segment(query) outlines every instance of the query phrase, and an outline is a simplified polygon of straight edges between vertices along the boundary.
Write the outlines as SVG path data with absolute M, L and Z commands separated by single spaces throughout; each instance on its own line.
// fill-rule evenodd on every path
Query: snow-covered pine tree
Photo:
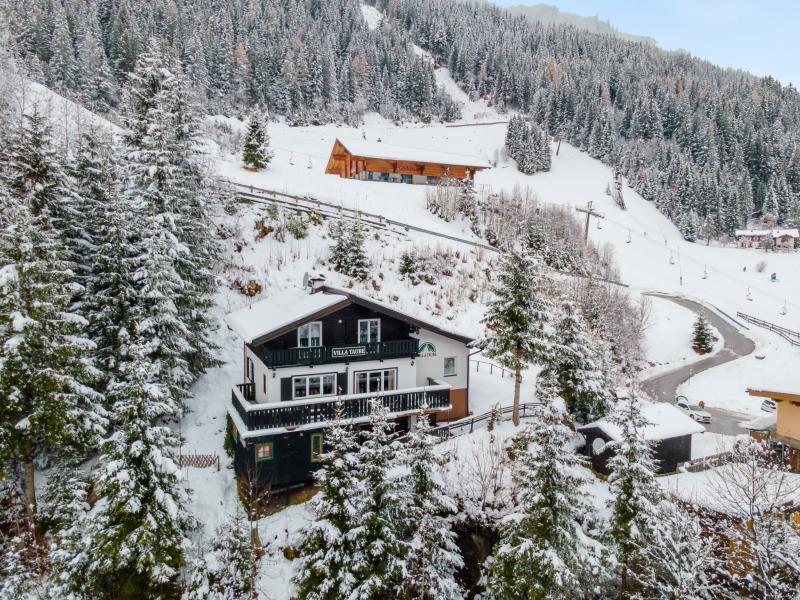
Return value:
M 97 374 L 91 365 L 90 354 L 94 346 L 83 334 L 84 320 L 70 311 L 72 292 L 70 264 L 65 260 L 65 249 L 54 228 L 45 205 L 38 203 L 40 188 L 30 181 L 17 188 L 13 206 L 6 207 L 2 219 L 4 226 L 0 233 L 0 343 L 3 359 L 0 363 L 0 397 L 5 399 L 0 406 L 0 469 L 6 470 L 12 460 L 19 460 L 23 467 L 28 522 L 35 527 L 37 513 L 34 456 L 42 450 L 46 453 L 55 448 L 82 453 L 97 443 L 106 423 L 101 394 L 91 389 Z
M 592 518 L 592 509 L 586 497 L 585 487 L 589 479 L 581 470 L 585 463 L 572 447 L 573 432 L 563 421 L 564 415 L 558 396 L 558 384 L 554 373 L 546 374 L 540 389 L 540 405 L 536 410 L 536 420 L 519 434 L 515 444 L 513 476 L 517 491 L 517 505 L 501 526 L 501 536 L 488 567 L 487 590 L 489 597 L 498 599 L 519 598 L 555 599 L 576 596 L 591 596 L 592 588 L 598 587 L 600 544 L 586 535 L 585 526 Z
M 237 510 L 232 516 L 218 526 L 208 548 L 200 547 L 197 558 L 193 562 L 190 568 L 189 582 L 180 600 L 247 600 L 252 598 L 255 585 L 255 569 L 257 564 L 250 538 L 249 524 L 241 510 Z
M 100 499 L 80 533 L 59 549 L 57 556 L 60 583 L 65 591 L 84 597 L 173 598 L 177 595 L 178 577 L 189 542 L 185 534 L 194 524 L 185 507 L 188 499 L 180 481 L 180 471 L 174 461 L 173 449 L 177 442 L 175 434 L 160 422 L 178 415 L 179 408 L 166 386 L 160 383 L 147 357 L 147 349 L 135 341 L 131 346 L 128 359 L 121 367 L 119 379 L 108 386 L 108 398 L 112 405 L 112 418 L 118 429 L 105 443 L 95 487 Z
M 610 410 L 613 400 L 613 390 L 609 386 L 610 375 L 602 373 L 605 363 L 601 352 L 595 348 L 597 342 L 588 335 L 581 316 L 570 301 L 565 301 L 562 305 L 561 316 L 555 326 L 555 338 L 558 345 L 558 351 L 553 365 L 546 368 L 555 372 L 558 383 L 559 395 L 564 399 L 567 409 L 579 423 L 586 423 L 605 416 Z
M 514 371 L 515 378 L 513 423 L 519 425 L 519 412 L 521 373 L 531 363 L 546 365 L 553 361 L 552 340 L 553 333 L 551 321 L 552 307 L 545 290 L 546 278 L 537 259 L 524 252 L 513 250 L 503 256 L 498 267 L 498 281 L 493 287 L 494 298 L 489 302 L 483 322 L 488 330 L 480 344 L 487 357 L 497 360 L 501 365 Z
M 67 528 L 80 519 L 89 509 L 89 493 L 91 486 L 90 478 L 87 473 L 71 465 L 67 462 L 60 462 L 49 477 L 39 509 L 39 518 L 42 526 L 51 535 Z
M 369 428 L 365 435 L 358 454 L 362 476 L 353 493 L 353 503 L 358 514 L 350 533 L 354 546 L 352 570 L 353 582 L 350 598 L 366 599 L 390 597 L 397 589 L 407 564 L 409 548 L 402 536 L 403 530 L 402 516 L 398 509 L 408 504 L 408 491 L 402 480 L 395 449 L 392 444 L 395 435 L 391 432 L 395 425 L 387 420 L 388 411 L 380 397 L 372 400 Z
M 123 200 L 132 212 L 135 248 L 131 267 L 138 292 L 136 305 L 132 309 L 141 341 L 159 381 L 167 385 L 175 398 L 185 398 L 194 376 L 189 360 L 195 351 L 192 344 L 199 338 L 189 330 L 192 322 L 191 303 L 183 296 L 196 291 L 190 279 L 178 271 L 178 258 L 187 251 L 186 240 L 180 240 L 181 208 L 191 190 L 187 188 L 192 174 L 188 164 L 192 132 L 183 131 L 185 145 L 176 143 L 176 111 L 175 76 L 169 69 L 169 64 L 155 39 L 151 39 L 146 50 L 140 57 L 124 91 L 122 116 L 125 127 L 122 178 Z M 177 168 L 173 161 L 179 161 Z
M 640 400 L 632 393 L 627 397 L 619 399 L 609 420 L 620 429 L 621 440 L 612 444 L 614 454 L 608 462 L 610 490 L 613 496 L 610 502 L 612 514 L 607 535 L 614 562 L 611 587 L 625 598 L 638 588 L 635 575 L 646 559 L 641 550 L 642 542 L 650 538 L 657 514 L 657 509 L 663 495 L 655 479 L 656 467 L 651 444 L 644 437 L 644 429 L 649 423 L 642 414 Z
M 361 469 L 357 449 L 355 433 L 343 422 L 343 406 L 337 403 L 334 419 L 325 436 L 326 451 L 321 458 L 321 467 L 315 474 L 315 479 L 321 491 L 311 500 L 314 519 L 304 530 L 299 548 L 300 555 L 296 581 L 299 600 L 334 600 L 350 596 L 355 579 L 353 574 L 355 554 L 354 542 L 350 534 L 353 525 L 359 517 L 360 512 L 353 496 L 353 491 L 357 489 Z
M 344 272 L 347 261 L 348 247 L 347 232 L 343 220 L 333 220 L 329 228 L 329 232 L 332 242 L 329 252 L 329 260 L 333 269 L 339 272 Z
M 216 356 L 218 349 L 210 337 L 215 326 L 209 316 L 217 289 L 217 280 L 214 273 L 220 250 L 211 216 L 219 205 L 224 191 L 215 186 L 208 176 L 203 154 L 201 117 L 180 64 L 171 64 L 172 77 L 165 81 L 164 91 L 168 105 L 173 107 L 171 117 L 173 133 L 170 154 L 172 162 L 172 193 L 175 197 L 175 234 L 179 242 L 186 250 L 175 255 L 176 270 L 185 285 L 176 299 L 179 317 L 185 325 L 189 334 L 188 344 L 190 349 L 185 357 L 192 375 L 196 377 L 209 368 L 220 364 Z
M 715 338 L 707 321 L 702 315 L 698 315 L 693 327 L 692 348 L 699 354 L 706 354 L 712 352 Z
M 264 169 L 272 159 L 273 153 L 269 146 L 270 140 L 267 130 L 267 119 L 264 113 L 257 109 L 251 113 L 248 122 L 247 130 L 245 135 L 242 156 L 242 160 L 245 166 L 250 169 L 256 171 Z
M 405 538 L 409 547 L 408 564 L 401 583 L 401 597 L 413 598 L 421 600 L 457 600 L 464 597 L 464 592 L 454 576 L 464 563 L 453 532 L 449 517 L 456 512 L 456 504 L 446 493 L 440 474 L 440 468 L 432 451 L 436 442 L 427 409 L 424 405 L 414 426 L 406 437 L 403 448 L 404 459 L 408 473 L 407 487 L 409 491 L 408 504 L 401 512 L 408 528 Z
M 370 262 L 366 255 L 365 242 L 366 234 L 363 226 L 360 220 L 355 220 L 352 224 L 346 236 L 346 248 L 347 252 L 343 272 L 350 277 L 362 281 L 366 281 L 369 276 Z
M 650 536 L 638 542 L 644 559 L 634 574 L 642 590 L 642 595 L 646 598 L 699 600 L 723 597 L 722 586 L 724 563 L 717 555 L 713 537 L 707 534 L 708 528 L 713 528 L 712 523 L 702 523 L 701 518 L 692 514 L 682 505 L 674 501 L 665 501 L 658 506 Z

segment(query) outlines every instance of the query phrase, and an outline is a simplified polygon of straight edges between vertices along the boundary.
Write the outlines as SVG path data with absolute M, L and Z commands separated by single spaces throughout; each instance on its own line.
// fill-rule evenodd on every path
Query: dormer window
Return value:
M 298 347 L 304 348 L 307 347 L 318 347 L 322 345 L 322 323 L 319 321 L 304 324 L 298 328 Z
M 359 339 L 359 344 L 366 344 L 380 341 L 380 319 L 366 319 L 358 321 Z

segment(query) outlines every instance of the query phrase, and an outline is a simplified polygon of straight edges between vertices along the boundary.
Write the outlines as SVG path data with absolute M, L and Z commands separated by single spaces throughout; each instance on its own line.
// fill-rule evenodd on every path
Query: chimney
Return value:
M 315 293 L 319 291 L 324 287 L 326 280 L 325 276 L 321 274 L 308 278 L 308 284 L 309 290 L 311 294 Z

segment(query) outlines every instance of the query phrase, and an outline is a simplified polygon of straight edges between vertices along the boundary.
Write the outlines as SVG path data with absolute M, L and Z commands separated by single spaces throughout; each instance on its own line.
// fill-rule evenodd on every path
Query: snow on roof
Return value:
M 735 230 L 735 236 L 755 236 L 762 237 L 770 235 L 774 238 L 785 236 L 795 237 L 800 237 L 800 231 L 796 228 L 790 228 L 788 229 L 763 229 Z
M 231 313 L 225 317 L 227 325 L 249 343 L 306 317 L 347 301 L 347 297 L 343 295 L 318 293 L 310 295 L 307 290 L 298 289 L 285 292 L 279 295 L 259 301 L 246 308 Z
M 424 162 L 438 164 L 490 168 L 491 166 L 486 160 L 472 156 L 454 153 L 445 153 L 419 147 L 394 146 L 380 142 L 371 142 L 359 140 L 336 138 L 352 155 L 390 160 L 400 160 L 416 162 Z
M 467 339 L 472 340 L 477 339 L 478 335 L 474 333 L 468 333 L 440 325 L 428 318 L 421 318 L 406 311 L 401 310 L 387 303 L 350 290 L 345 290 L 327 285 L 325 287 L 325 293 L 333 293 L 353 297 L 351 298 L 373 304 L 387 311 L 404 314 L 415 321 L 420 325 L 427 326 L 434 331 L 438 331 L 444 335 L 450 335 L 457 338 Z
M 698 433 L 705 431 L 704 427 L 696 422 L 673 405 L 666 403 L 641 401 L 641 411 L 644 417 L 650 424 L 643 430 L 644 439 L 654 441 Z M 621 429 L 617 425 L 610 422 L 606 417 L 581 427 L 579 429 L 594 427 L 599 428 L 614 441 L 620 441 L 622 437 Z

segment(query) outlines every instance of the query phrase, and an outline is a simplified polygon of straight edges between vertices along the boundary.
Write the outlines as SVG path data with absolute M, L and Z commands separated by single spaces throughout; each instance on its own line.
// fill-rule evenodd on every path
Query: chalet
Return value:
M 341 402 L 347 421 L 357 426 L 368 421 L 371 400 L 380 397 L 400 431 L 410 429 L 425 405 L 438 421 L 466 417 L 469 411 L 468 384 L 468 345 L 472 338 L 407 314 L 387 304 L 347 291 L 326 286 L 314 279 L 309 289 L 291 291 L 227 315 L 227 325 L 243 339 L 243 383 L 234 386 L 227 409 L 232 422 L 236 472 L 257 479 L 260 485 L 281 488 L 307 481 L 317 466 L 323 451 L 325 430 L 333 416 L 337 402 Z
M 326 169 L 326 174 L 336 174 L 343 178 L 415 184 L 435 184 L 445 178 L 463 180 L 473 180 L 475 173 L 492 166 L 483 160 L 464 155 L 443 153 L 419 148 L 413 148 L 361 141 L 343 141 L 336 138 Z
M 761 248 L 770 245 L 775 248 L 780 249 L 794 249 L 800 239 L 800 233 L 797 228 L 792 228 L 788 229 L 754 229 L 736 230 L 735 235 L 738 247 L 743 248 Z
M 774 400 L 776 407 L 775 413 L 756 419 L 746 424 L 745 427 L 751 431 L 751 437 L 762 440 L 769 440 L 779 456 L 783 456 L 790 470 L 796 473 L 800 473 L 800 390 L 793 393 L 779 391 L 748 389 L 748 393 L 752 396 Z
M 705 431 L 704 427 L 696 422 L 673 405 L 666 403 L 642 401 L 642 414 L 649 423 L 641 434 L 653 444 L 654 458 L 657 462 L 659 474 L 674 472 L 680 463 L 691 460 L 692 434 Z M 594 470 L 605 475 L 609 473 L 608 462 L 614 454 L 614 442 L 621 442 L 622 430 L 615 424 L 610 422 L 607 417 L 577 428 L 578 432 L 582 434 L 585 440 L 584 453 L 591 461 Z

